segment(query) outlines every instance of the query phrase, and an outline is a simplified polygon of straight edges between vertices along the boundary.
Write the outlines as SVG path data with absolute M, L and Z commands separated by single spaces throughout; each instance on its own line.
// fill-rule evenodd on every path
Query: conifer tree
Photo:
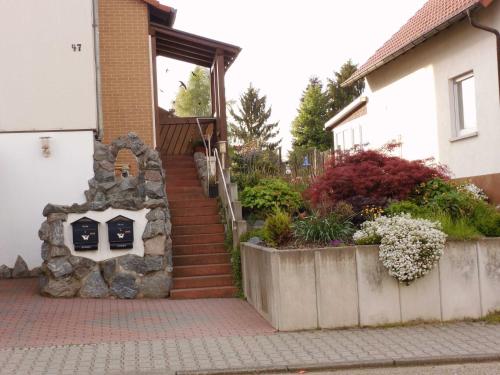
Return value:
M 243 143 L 256 142 L 260 148 L 268 148 L 272 149 L 280 145 L 281 139 L 275 140 L 279 132 L 278 127 L 279 122 L 269 122 L 272 111 L 271 107 L 267 108 L 267 99 L 265 95 L 259 96 L 259 90 L 255 88 L 250 84 L 246 91 L 240 97 L 238 106 L 236 111 L 232 106 L 229 110 L 231 116 L 234 121 L 229 123 L 230 132 L 231 136 L 237 141 Z
M 307 87 L 303 93 L 297 115 L 292 124 L 293 148 L 316 148 L 321 151 L 325 150 L 331 147 L 332 137 L 330 132 L 325 131 L 324 125 L 328 118 L 328 98 L 323 91 L 322 84 L 317 77 L 311 77 Z
M 338 113 L 355 99 L 362 94 L 365 86 L 364 80 L 362 79 L 347 87 L 341 87 L 342 83 L 352 76 L 357 69 L 357 65 L 355 64 L 350 59 L 343 64 L 338 72 L 334 72 L 334 77 L 331 79 L 327 79 L 328 112 L 328 117 L 330 118 L 334 116 Z

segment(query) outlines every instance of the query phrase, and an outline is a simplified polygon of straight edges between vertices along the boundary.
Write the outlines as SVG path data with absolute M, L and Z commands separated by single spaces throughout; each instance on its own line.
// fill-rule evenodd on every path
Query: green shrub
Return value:
M 256 186 L 250 187 L 248 186 L 242 191 L 240 199 L 243 207 L 250 209 L 262 217 L 269 215 L 276 209 L 282 210 L 290 213 L 290 212 L 294 211 L 301 205 L 302 199 L 300 194 L 292 189 L 290 185 L 281 179 L 266 179 L 261 181 Z
M 452 217 L 456 219 L 468 216 L 472 213 L 478 201 L 474 199 L 468 194 L 463 192 L 455 191 L 451 191 L 437 196 L 431 201 L 429 205 L 434 207 L 447 213 Z
M 426 206 L 422 206 L 415 203 L 411 201 L 406 200 L 397 202 L 392 203 L 387 207 L 385 211 L 387 215 L 392 216 L 399 215 L 397 214 L 407 213 L 414 217 L 418 217 L 425 216 L 425 214 L 430 212 L 430 209 Z
M 304 219 L 296 221 L 294 225 L 294 234 L 297 239 L 304 242 L 309 242 L 326 245 L 330 244 L 334 241 L 340 241 L 344 243 L 350 242 L 355 229 L 353 223 L 347 219 L 341 218 L 336 214 L 332 214 L 322 217 L 316 213 Z
M 267 217 L 263 229 L 264 240 L 272 246 L 280 246 L 284 244 L 290 240 L 292 236 L 292 222 L 290 216 L 286 213 L 282 211 L 277 210 L 275 213 Z
M 453 218 L 448 214 L 444 213 L 442 214 L 438 214 L 433 217 L 434 220 L 440 222 L 443 232 L 447 234 L 449 240 L 459 240 L 457 241 L 474 240 L 480 238 L 482 235 L 471 222 L 471 221 L 466 218 Z
M 474 225 L 480 232 L 486 236 L 495 237 L 500 235 L 500 213 L 492 206 L 483 201 L 478 201 L 473 211 L 470 219 Z
M 454 240 L 472 240 L 481 237 L 481 233 L 469 217 L 465 216 L 454 217 L 450 212 L 442 209 L 437 205 L 424 205 L 420 206 L 413 202 L 409 201 L 393 202 L 386 210 L 387 214 L 392 216 L 404 213 L 409 213 L 412 217 L 426 219 L 432 221 L 437 221 L 441 224 L 443 232 L 447 234 L 449 239 Z
M 430 202 L 436 197 L 448 192 L 456 191 L 456 187 L 449 181 L 446 181 L 440 178 L 435 178 L 426 182 L 420 183 L 416 188 L 413 196 L 413 200 L 417 203 L 421 205 L 426 205 Z

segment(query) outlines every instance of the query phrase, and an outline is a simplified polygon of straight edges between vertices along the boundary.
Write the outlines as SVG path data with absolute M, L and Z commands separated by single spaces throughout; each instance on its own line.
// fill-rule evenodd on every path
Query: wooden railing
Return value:
M 156 142 L 158 151 L 163 154 L 172 155 L 178 155 L 189 154 L 192 152 L 193 144 L 196 140 L 201 140 L 197 123 L 197 118 L 194 117 L 190 118 L 165 118 L 161 120 L 158 128 L 157 129 L 157 138 Z M 199 119 L 204 137 L 214 137 L 215 119 Z M 215 145 L 215 142 L 211 143 Z

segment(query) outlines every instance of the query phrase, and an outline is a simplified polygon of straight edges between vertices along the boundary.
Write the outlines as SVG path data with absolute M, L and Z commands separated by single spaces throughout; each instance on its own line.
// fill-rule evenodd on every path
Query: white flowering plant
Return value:
M 379 257 L 383 264 L 387 268 L 390 275 L 407 284 L 427 274 L 439 260 L 443 252 L 446 240 L 446 234 L 441 231 L 441 227 L 439 223 L 423 219 L 416 219 L 407 214 L 401 214 L 392 217 L 382 216 L 374 220 L 363 223 L 360 230 L 355 233 L 353 237 L 357 244 L 369 244 L 380 243 L 379 252 Z
M 457 190 L 466 193 L 473 197 L 474 199 L 483 201 L 487 201 L 488 197 L 484 191 L 479 187 L 473 183 L 469 182 L 458 185 Z

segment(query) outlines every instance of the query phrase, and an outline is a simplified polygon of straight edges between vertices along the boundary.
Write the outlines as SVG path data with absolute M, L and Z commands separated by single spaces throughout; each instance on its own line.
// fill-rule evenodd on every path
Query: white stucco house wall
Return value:
M 471 178 L 485 189 L 496 201 L 500 201 L 500 107 L 499 60 L 500 36 L 480 28 L 485 26 L 494 30 L 500 30 L 500 1 L 488 0 L 430 0 L 364 64 L 354 74 L 345 84 L 348 85 L 360 79 L 365 79 L 366 89 L 363 95 L 326 123 L 326 129 L 333 131 L 335 149 L 350 149 L 355 144 L 370 148 L 378 148 L 391 141 L 401 142 L 400 156 L 409 159 L 424 159 L 432 157 L 437 161 L 448 166 L 455 178 Z
M 12 267 L 18 255 L 22 256 L 30 268 L 40 266 L 40 241 L 37 235 L 37 230 L 43 220 L 42 211 L 47 202 L 84 202 L 83 191 L 88 187 L 87 181 L 93 174 L 92 160 L 94 136 L 98 121 L 92 0 L 57 0 L 35 1 L 1 0 L 0 5 L 0 54 L 2 58 L 0 64 L 0 194 L 2 205 L 0 216 L 0 263 Z M 49 147 L 44 154 L 42 146 Z M 24 31 L 18 33 L 20 26 Z

